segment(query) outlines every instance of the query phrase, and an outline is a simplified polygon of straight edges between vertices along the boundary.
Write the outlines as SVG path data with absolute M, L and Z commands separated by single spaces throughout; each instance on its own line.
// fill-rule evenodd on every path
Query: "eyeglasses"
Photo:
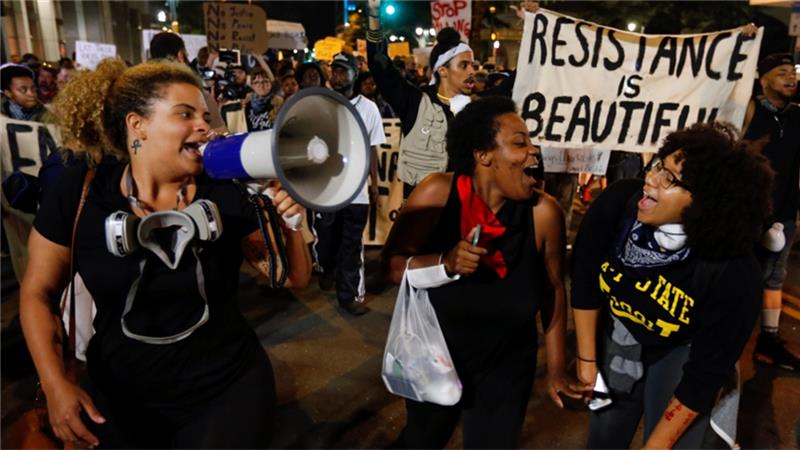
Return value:
M 674 186 L 680 187 L 689 191 L 688 185 L 682 182 L 677 175 L 665 167 L 663 161 L 659 158 L 654 158 L 649 166 L 648 172 L 653 174 L 657 183 L 664 189 L 668 189 Z

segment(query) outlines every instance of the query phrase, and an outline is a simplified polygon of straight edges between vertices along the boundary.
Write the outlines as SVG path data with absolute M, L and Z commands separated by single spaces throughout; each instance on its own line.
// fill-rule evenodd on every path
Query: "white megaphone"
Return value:
M 254 179 L 278 179 L 292 198 L 307 208 L 325 212 L 338 210 L 351 203 L 364 187 L 370 166 L 370 147 L 365 127 L 358 112 L 344 96 L 332 90 L 315 87 L 301 90 L 292 96 L 282 107 L 271 130 L 238 134 L 209 142 L 202 151 L 205 172 L 213 179 L 238 179 L 244 181 Z

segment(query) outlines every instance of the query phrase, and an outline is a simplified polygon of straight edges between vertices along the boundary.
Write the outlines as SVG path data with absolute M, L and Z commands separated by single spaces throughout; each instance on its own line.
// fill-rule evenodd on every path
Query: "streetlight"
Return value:
M 393 42 L 397 41 L 398 37 L 395 35 L 391 35 L 389 38 L 390 41 Z
M 495 49 L 499 49 L 500 45 L 500 42 L 497 40 L 496 39 L 493 43 L 493 48 Z
M 430 28 L 429 31 L 429 32 L 431 36 L 435 36 L 436 34 L 436 30 L 434 28 Z
M 399 39 L 402 43 L 403 42 L 405 41 L 405 37 L 404 36 L 400 36 Z
M 387 15 L 394 15 L 396 11 L 396 8 L 394 7 L 395 6 L 390 4 L 386 6 L 385 11 Z
M 489 11 L 492 15 L 493 14 L 496 12 L 496 7 L 494 6 L 490 6 Z
M 163 10 L 159 10 L 157 13 L 156 18 L 157 16 L 157 21 L 161 23 L 166 23 L 167 19 L 167 15 L 165 11 Z
M 415 32 L 416 35 L 419 36 L 423 35 L 423 29 L 420 27 L 416 27 Z
M 633 32 L 636 30 L 637 26 L 638 25 L 634 22 L 629 22 L 627 25 L 627 27 L 628 31 Z

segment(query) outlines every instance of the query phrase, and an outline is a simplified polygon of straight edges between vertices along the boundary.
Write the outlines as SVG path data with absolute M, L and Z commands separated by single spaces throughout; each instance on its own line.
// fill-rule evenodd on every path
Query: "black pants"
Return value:
M 337 298 L 340 303 L 344 304 L 356 301 L 363 301 L 365 293 L 365 284 L 362 237 L 368 219 L 369 205 L 363 204 L 352 204 L 336 212 L 315 214 L 314 227 L 317 237 L 317 242 L 315 246 L 317 261 L 322 268 L 324 277 L 333 277 L 335 282 Z
M 482 378 L 474 387 L 474 392 L 468 394 L 475 400 L 466 405 L 464 399 L 452 407 L 406 400 L 407 422 L 400 438 L 400 445 L 405 448 L 443 448 L 449 440 L 460 418 L 462 420 L 463 448 L 491 448 L 496 449 L 517 448 L 535 375 L 535 358 L 525 370 L 509 377 L 508 372 L 503 370 Z
M 272 368 L 267 355 L 262 353 L 250 368 L 240 377 L 228 386 L 221 394 L 202 404 L 189 407 L 162 409 L 145 408 L 137 405 L 134 401 L 122 401 L 98 391 L 92 392 L 93 401 L 107 422 L 101 425 L 95 424 L 82 413 L 83 421 L 100 441 L 100 448 L 183 448 L 190 449 L 213 448 L 267 448 L 271 434 L 272 418 L 275 402 L 275 389 Z
M 674 349 L 661 359 L 650 365 L 646 366 L 643 378 L 636 382 L 630 395 L 614 395 L 612 404 L 603 410 L 591 414 L 589 437 L 587 448 L 629 448 L 641 418 L 644 413 L 644 442 L 647 440 L 662 416 L 682 376 L 683 365 L 688 359 L 690 346 L 681 346 Z M 681 449 L 699 448 L 709 424 L 709 415 L 705 414 L 697 417 L 672 448 Z

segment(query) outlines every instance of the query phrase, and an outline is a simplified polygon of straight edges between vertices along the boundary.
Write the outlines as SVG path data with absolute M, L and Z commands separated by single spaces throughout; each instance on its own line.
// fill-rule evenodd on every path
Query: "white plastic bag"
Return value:
M 447 406 L 456 404 L 461 398 L 462 386 L 455 369 L 434 310 L 429 300 L 427 290 L 414 288 L 408 281 L 408 267 L 401 283 L 388 335 L 383 361 L 382 377 L 387 388 L 392 393 L 417 401 L 425 401 Z

